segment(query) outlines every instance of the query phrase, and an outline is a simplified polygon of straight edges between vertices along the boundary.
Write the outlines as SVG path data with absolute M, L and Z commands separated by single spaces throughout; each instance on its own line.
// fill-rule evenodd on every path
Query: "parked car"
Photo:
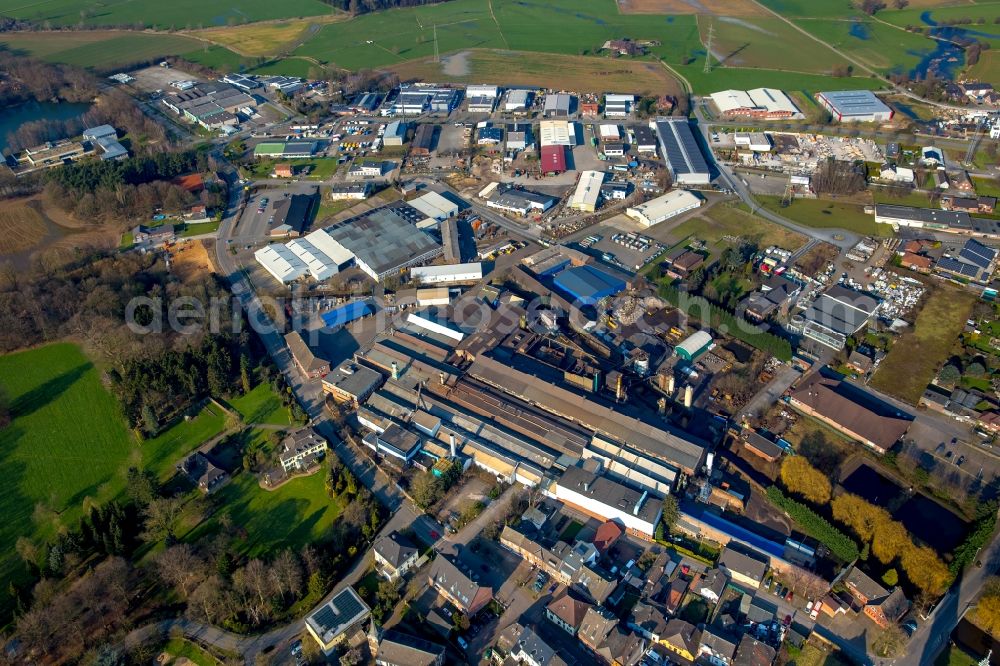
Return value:
M 908 637 L 912 637 L 916 631 L 918 627 L 916 620 L 910 619 L 901 625 L 903 629 L 906 633 Z

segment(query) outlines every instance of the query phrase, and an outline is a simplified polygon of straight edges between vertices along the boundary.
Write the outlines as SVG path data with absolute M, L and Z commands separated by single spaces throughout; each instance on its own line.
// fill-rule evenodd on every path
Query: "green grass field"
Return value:
M 855 58 L 882 72 L 898 69 L 908 70 L 918 64 L 923 54 L 932 52 L 936 46 L 933 41 L 922 35 L 908 32 L 875 20 L 865 20 L 847 21 L 835 19 L 833 20 L 801 20 L 797 22 L 801 27 L 838 50 Z M 817 48 L 823 48 L 818 45 L 813 45 Z
M 0 511 L 4 517 L 0 530 L 0 580 L 18 580 L 25 574 L 13 548 L 18 537 L 36 535 L 50 538 L 59 525 L 70 525 L 81 515 L 84 497 L 101 501 L 114 496 L 124 485 L 124 464 L 131 454 L 133 441 L 115 400 L 102 386 L 99 372 L 74 344 L 55 344 L 0 357 L 0 385 L 9 400 L 13 419 L 11 424 L 0 431 L 0 471 L 5 481 L 0 497 Z M 0 592 L 0 607 L 9 603 L 5 586 Z M 38 522 L 33 517 L 37 506 L 45 508 L 37 512 Z
M 709 246 L 730 245 L 723 239 L 727 237 L 745 237 L 754 239 L 761 247 L 775 245 L 793 251 L 805 244 L 806 240 L 804 236 L 732 206 L 717 204 L 707 210 L 701 215 L 686 220 L 670 231 L 670 236 L 676 244 L 695 238 L 706 242 Z
M 213 656 L 207 651 L 198 645 L 188 640 L 178 637 L 170 639 L 167 643 L 162 646 L 162 651 L 170 655 L 174 659 L 169 663 L 176 664 L 180 659 L 185 659 L 196 666 L 217 666 L 221 662 Z
M 235 0 L 223 4 L 196 0 L 176 0 L 167 3 L 150 0 L 46 0 L 26 3 L 20 0 L 0 0 L 0 15 L 29 20 L 55 27 L 85 25 L 89 26 L 136 27 L 167 29 L 204 28 L 256 21 L 334 14 L 334 9 L 319 0 L 288 0 L 278 3 L 267 0 Z
M 970 313 L 976 297 L 966 290 L 946 285 L 935 286 L 917 317 L 914 324 L 892 347 L 871 380 L 872 386 L 915 405 L 927 385 L 952 351 Z
M 732 19 L 713 17 L 699 17 L 703 43 L 707 43 L 707 32 L 709 24 L 714 27 L 713 58 L 728 67 L 752 67 L 766 69 L 788 69 L 808 73 L 828 73 L 837 65 L 848 64 L 832 50 L 819 46 L 811 39 L 783 21 L 776 18 Z
M 52 62 L 68 63 L 81 66 L 102 68 L 144 62 L 167 55 L 180 55 L 200 48 L 202 43 L 194 39 L 178 35 L 100 31 L 0 34 L 0 44 L 12 50 L 25 53 Z
M 273 171 L 276 164 L 290 164 L 296 167 L 296 177 L 314 180 L 327 180 L 337 171 L 338 165 L 336 158 L 328 158 L 319 157 L 299 159 L 277 160 L 259 159 L 245 169 L 257 178 L 268 178 Z M 308 167 L 309 173 L 303 176 L 303 170 Z
M 307 477 L 295 478 L 274 490 L 262 490 L 253 474 L 240 473 L 213 495 L 222 509 L 214 517 L 194 528 L 184 539 L 194 540 L 216 532 L 220 529 L 217 519 L 218 514 L 224 512 L 231 516 L 233 524 L 245 531 L 246 539 L 241 547 L 249 557 L 271 555 L 287 547 L 297 551 L 307 544 L 324 537 L 343 509 L 337 502 L 328 498 L 325 489 L 325 474 L 321 471 Z
M 454 0 L 450 2 L 369 14 L 347 21 L 327 25 L 295 52 L 349 69 L 387 66 L 410 60 L 432 56 L 434 52 L 433 33 L 436 24 L 439 51 L 445 53 L 472 48 L 490 48 L 570 54 L 594 53 L 604 41 L 627 35 L 634 39 L 653 39 L 662 43 L 650 52 L 671 62 L 680 62 L 697 54 L 701 48 L 695 16 L 663 17 L 619 14 L 614 0 L 493 0 L 493 18 L 488 0 Z
M 885 86 L 877 79 L 857 76 L 844 78 L 815 74 L 806 74 L 764 69 L 714 67 L 707 75 L 703 70 L 703 61 L 687 65 L 672 65 L 670 66 L 688 81 L 696 94 L 705 94 L 728 89 L 748 89 L 756 87 L 774 87 L 791 92 L 798 91 L 810 97 L 817 92 L 825 90 L 854 89 L 866 89 L 877 90 Z
M 229 405 L 240 414 L 245 423 L 254 423 L 276 425 L 291 425 L 288 409 L 282 405 L 277 395 L 271 390 L 270 386 L 264 383 L 260 383 L 246 395 L 237 397 L 228 401 Z
M 822 199 L 794 199 L 788 207 L 782 207 L 778 196 L 757 196 L 756 198 L 762 206 L 788 219 L 803 225 L 816 228 L 838 228 L 866 235 L 879 235 L 885 232 L 876 225 L 874 216 L 864 213 L 863 206 L 854 203 L 838 202 Z

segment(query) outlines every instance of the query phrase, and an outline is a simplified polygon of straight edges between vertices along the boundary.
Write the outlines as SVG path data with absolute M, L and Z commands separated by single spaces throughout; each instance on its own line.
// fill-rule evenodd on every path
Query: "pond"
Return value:
M 894 518 L 900 521 L 913 536 L 929 545 L 942 554 L 952 552 L 964 539 L 969 529 L 968 523 L 955 513 L 931 499 L 919 493 L 908 496 L 907 492 L 894 481 L 867 464 L 862 464 L 839 484 L 846 490 L 863 498 L 870 503 L 883 507 L 897 507 L 893 514 Z
M 82 103 L 30 102 L 18 105 L 0 108 L 0 150 L 6 148 L 8 135 L 14 132 L 24 123 L 40 120 L 55 120 L 59 121 L 79 118 L 91 108 L 91 103 Z
M 910 78 L 926 78 L 928 72 L 951 81 L 965 65 L 965 50 L 953 42 L 973 41 L 977 38 L 1000 39 L 1000 34 L 974 27 L 941 25 L 932 18 L 932 10 L 921 12 L 921 22 L 930 28 L 927 33 L 935 41 L 935 48 L 929 52 L 911 53 L 921 57 L 920 61 L 910 72 Z

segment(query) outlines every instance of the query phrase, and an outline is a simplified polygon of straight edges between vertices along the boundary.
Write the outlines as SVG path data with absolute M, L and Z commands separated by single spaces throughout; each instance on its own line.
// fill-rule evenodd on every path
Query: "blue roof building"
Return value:
M 564 270 L 554 277 L 554 283 L 559 289 L 586 305 L 591 305 L 604 298 L 615 295 L 626 288 L 625 282 L 589 265 L 584 265 Z
M 359 300 L 345 304 L 320 315 L 325 326 L 332 328 L 342 326 L 375 312 L 375 308 L 371 302 L 364 300 Z

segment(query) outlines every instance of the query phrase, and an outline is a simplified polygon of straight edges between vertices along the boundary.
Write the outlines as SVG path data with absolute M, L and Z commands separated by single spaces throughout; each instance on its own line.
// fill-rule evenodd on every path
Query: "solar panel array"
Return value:
M 938 261 L 937 265 L 939 269 L 943 270 L 971 278 L 976 278 L 980 270 L 977 266 L 948 257 L 944 257 Z
M 357 597 L 348 590 L 345 590 L 331 600 L 332 605 L 336 608 L 340 616 L 342 622 L 349 620 L 361 614 L 365 609 Z
M 667 160 L 671 169 L 677 174 L 709 173 L 709 169 L 695 137 L 686 119 L 679 120 L 663 120 L 656 123 L 657 131 Z
M 990 265 L 995 259 L 997 252 L 995 249 L 988 247 L 974 239 L 969 239 L 961 251 L 959 255 L 961 259 L 973 264 L 983 269 L 988 269 Z

